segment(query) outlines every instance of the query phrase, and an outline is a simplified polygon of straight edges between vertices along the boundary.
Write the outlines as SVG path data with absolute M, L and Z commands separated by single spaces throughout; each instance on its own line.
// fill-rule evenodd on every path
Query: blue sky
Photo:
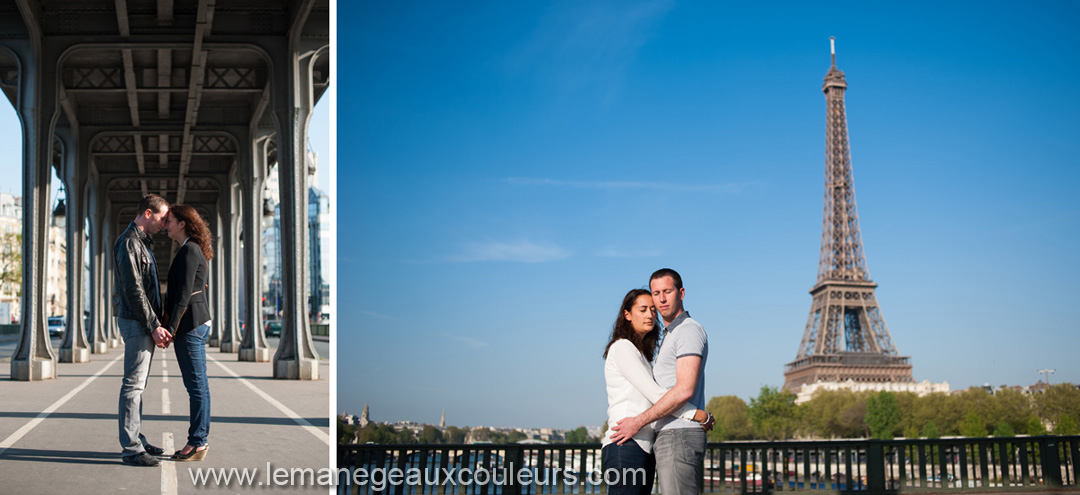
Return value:
M 1080 11 L 1072 3 L 836 3 L 834 8 L 799 3 L 641 2 L 568 2 L 492 2 L 446 3 L 344 2 L 339 5 L 338 189 L 350 197 L 339 234 L 339 408 L 358 413 L 366 403 L 378 421 L 412 420 L 436 423 L 445 406 L 448 424 L 571 427 L 602 424 L 606 407 L 601 355 L 623 294 L 663 266 L 683 274 L 687 308 L 710 334 L 706 395 L 754 396 L 762 385 L 780 386 L 804 331 L 818 259 L 822 210 L 825 115 L 821 81 L 829 67 L 829 36 L 837 36 L 837 64 L 848 76 L 847 108 L 858 204 L 866 253 L 884 316 L 901 354 L 912 356 L 916 380 L 947 381 L 954 387 L 1036 383 L 1041 368 L 1057 368 L 1050 380 L 1080 382 L 1080 281 L 1080 90 Z

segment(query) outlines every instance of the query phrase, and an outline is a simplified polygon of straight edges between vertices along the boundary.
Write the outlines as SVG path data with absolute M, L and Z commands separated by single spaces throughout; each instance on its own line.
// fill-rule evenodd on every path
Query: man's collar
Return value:
M 154 241 L 152 237 L 141 229 L 138 226 L 133 220 L 127 228 L 135 231 L 137 237 L 145 243 L 150 244 L 154 244 Z
M 667 325 L 664 329 L 665 334 L 671 329 L 677 326 L 686 319 L 690 317 L 689 312 L 685 310 L 677 316 L 672 322 L 671 324 Z

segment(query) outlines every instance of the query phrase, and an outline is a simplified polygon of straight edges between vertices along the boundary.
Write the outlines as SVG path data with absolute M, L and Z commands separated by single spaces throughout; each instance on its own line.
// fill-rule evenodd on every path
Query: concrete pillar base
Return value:
M 86 348 L 80 349 L 60 349 L 60 362 L 67 363 L 81 363 L 90 361 L 90 350 Z
M 36 381 L 56 378 L 56 365 L 55 361 L 48 359 L 43 360 L 39 359 L 34 359 L 29 361 L 21 360 L 11 362 L 11 379 L 21 381 Z
M 227 342 L 221 344 L 220 349 L 221 353 L 235 353 L 239 352 L 239 343 Z
M 107 342 L 96 342 L 91 345 L 91 352 L 94 354 L 104 354 L 108 352 L 109 348 Z
M 264 348 L 262 349 L 240 349 L 239 354 L 239 361 L 262 362 L 269 362 L 270 358 L 269 349 Z
M 121 343 L 119 339 L 115 338 L 111 338 L 108 342 L 109 348 L 115 348 L 119 347 Z
M 274 363 L 274 378 L 283 379 L 306 380 L 319 380 L 318 365 L 318 360 L 312 359 L 301 359 L 299 360 L 279 360 Z
M 216 338 L 212 338 L 208 340 L 208 346 L 213 347 L 219 347 L 220 345 L 220 339 Z

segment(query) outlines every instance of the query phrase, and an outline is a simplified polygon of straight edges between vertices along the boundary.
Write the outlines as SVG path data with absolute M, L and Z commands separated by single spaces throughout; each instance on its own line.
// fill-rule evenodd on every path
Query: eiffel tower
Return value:
M 784 390 L 797 393 L 802 385 L 817 382 L 841 382 L 849 380 L 864 383 L 913 382 L 910 358 L 899 355 L 881 313 L 874 291 L 877 286 L 869 277 L 861 237 L 856 205 L 848 139 L 844 95 L 847 86 L 844 75 L 835 65 L 835 38 L 831 38 L 832 64 L 824 79 L 823 89 L 827 104 L 824 210 L 820 258 L 816 283 L 810 292 L 813 299 L 804 333 L 795 360 L 786 365 Z

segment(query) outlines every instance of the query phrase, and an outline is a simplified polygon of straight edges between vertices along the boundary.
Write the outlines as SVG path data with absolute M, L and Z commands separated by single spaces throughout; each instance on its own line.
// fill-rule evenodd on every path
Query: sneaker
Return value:
M 149 455 L 145 452 L 141 452 L 133 456 L 123 456 L 122 461 L 126 464 L 138 466 L 153 467 L 159 465 L 159 460 Z
M 164 454 L 164 449 L 150 444 L 145 444 L 144 447 L 146 453 L 153 456 L 159 456 Z

